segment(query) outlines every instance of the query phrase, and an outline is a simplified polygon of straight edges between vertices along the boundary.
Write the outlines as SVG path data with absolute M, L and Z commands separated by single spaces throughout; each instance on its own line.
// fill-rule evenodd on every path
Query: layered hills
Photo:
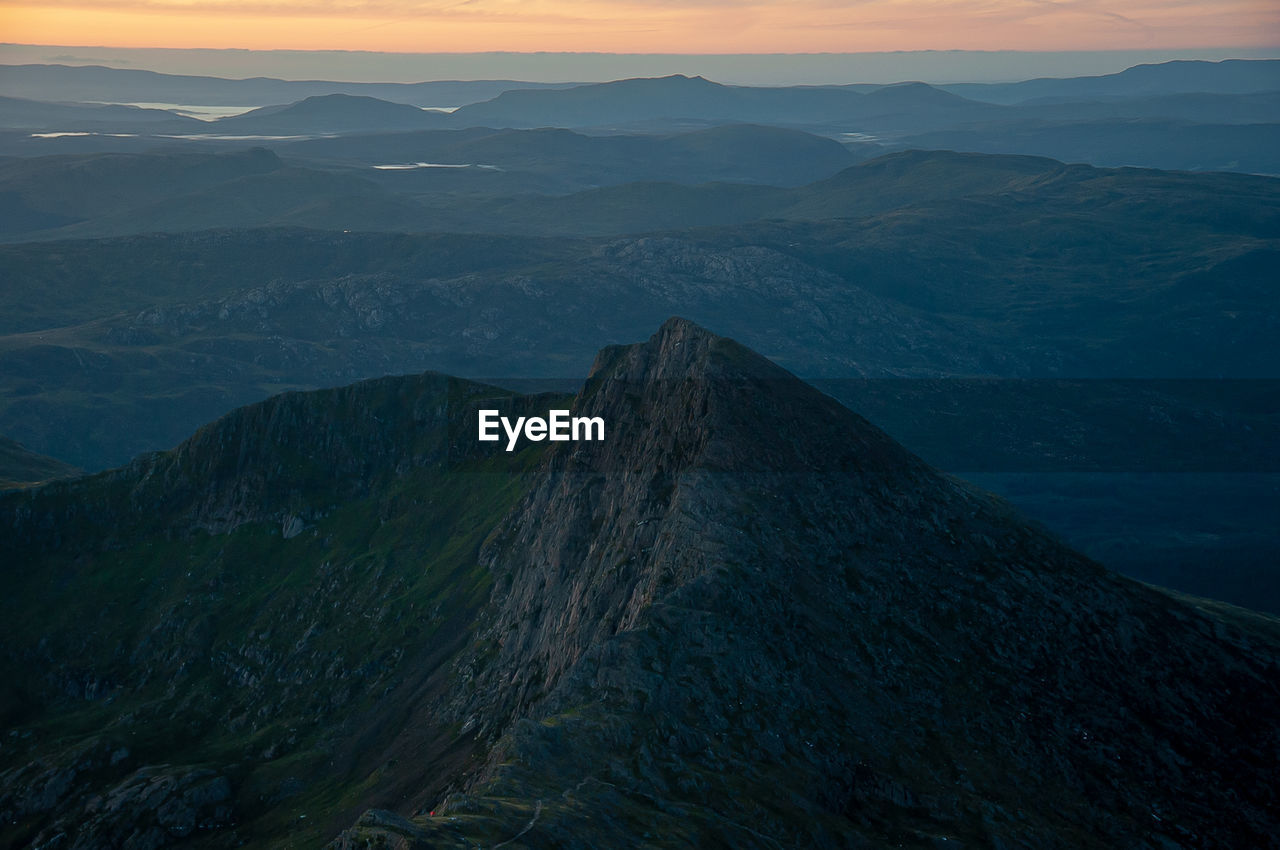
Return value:
M 55 479 L 75 477 L 83 472 L 79 469 L 56 459 L 33 452 L 11 439 L 0 437 L 0 490 L 29 486 Z
M 562 229 L 588 231 L 591 216 L 604 214 L 606 199 L 591 196 L 558 203 L 554 196 L 640 181 L 700 184 L 726 180 L 751 184 L 771 207 L 785 206 L 786 197 L 768 189 L 801 185 L 832 176 L 859 159 L 833 140 L 777 128 L 738 126 L 667 136 L 588 137 L 565 130 L 513 131 L 472 130 L 412 132 L 324 139 L 212 153 L 183 150 L 165 152 L 70 154 L 0 161 L 0 238 L 7 241 L 236 227 L 295 225 L 332 229 L 375 230 L 431 230 L 502 232 L 537 230 L 550 204 L 570 219 Z M 604 229 L 652 227 L 663 221 L 660 211 L 648 203 L 627 216 L 609 215 Z M 701 204 L 691 220 L 705 222 L 710 197 Z M 264 115 L 262 121 L 286 120 L 287 112 Z
M 159 73 L 147 70 L 49 64 L 0 65 L 0 80 L 14 96 L 37 100 L 67 102 L 136 102 L 267 106 L 333 93 L 372 97 L 424 107 L 450 107 L 486 101 L 513 89 L 557 89 L 577 87 L 576 83 L 544 83 L 508 80 L 447 80 L 405 84 L 363 83 L 329 80 L 285 80 L 260 77 L 239 79 Z M 1072 78 L 1043 78 L 1012 83 L 944 84 L 940 88 L 973 100 L 1004 104 L 1013 104 L 1047 98 L 1107 98 L 1199 92 L 1234 95 L 1276 90 L 1276 60 L 1185 61 L 1138 65 L 1118 73 Z M 854 91 L 875 90 L 879 85 L 849 86 Z
M 950 84 L 945 89 L 970 98 L 997 103 L 1013 103 L 1044 100 L 1048 98 L 1082 100 L 1093 97 L 1110 98 L 1169 95 L 1193 92 L 1231 95 L 1275 91 L 1280 60 L 1225 60 L 1217 62 L 1176 60 L 1163 63 L 1138 65 L 1117 73 L 1088 77 L 1064 78 L 1042 78 L 1011 83 L 977 84 Z
M 829 846 L 1264 847 L 1276 831 L 1280 623 L 1269 617 L 1171 594 L 1115 576 L 1029 524 L 993 497 L 930 468 L 869 423 L 748 349 L 682 320 L 669 320 L 648 343 L 604 349 L 575 398 L 522 396 L 435 375 L 388 379 L 315 393 L 282 395 L 215 421 L 178 448 L 108 473 L 0 497 L 7 586 L 2 612 L 6 742 L 0 753 L 0 830 L 13 847 L 40 846 L 60 834 L 69 847 L 279 845 L 286 842 L 351 847 Z M 518 415 L 561 405 L 608 422 L 602 442 L 522 443 L 513 454 L 473 439 L 478 406 Z
M 8 91 L 25 98 L 61 102 L 136 102 L 263 107 L 295 102 L 311 97 L 338 94 L 374 98 L 423 107 L 451 107 L 491 99 L 504 91 L 519 88 L 554 88 L 572 85 L 502 80 L 450 80 L 415 83 L 366 83 L 326 80 L 288 80 L 260 77 L 241 79 L 160 73 L 148 70 L 49 64 L 0 65 L 0 81 Z
M 213 129 L 221 133 L 269 133 L 274 134 L 317 133 L 324 134 L 421 129 L 440 125 L 444 116 L 440 113 L 426 111 L 408 104 L 396 103 L 365 96 L 336 93 L 309 97 L 292 104 L 263 107 L 217 121 Z
M 932 86 L 922 82 L 776 87 L 735 86 L 683 75 L 557 86 L 494 82 L 366 85 L 316 81 L 214 80 L 95 69 L 0 67 L 8 92 L 29 97 L 60 97 L 92 91 L 95 72 L 117 86 L 87 103 L 50 103 L 8 98 L 0 104 L 0 154 L 142 152 L 179 146 L 189 150 L 242 146 L 246 136 L 302 138 L 400 133 L 412 130 L 494 128 L 574 128 L 593 134 L 663 135 L 695 129 L 745 123 L 806 130 L 846 144 L 861 158 L 902 149 L 933 148 L 1048 156 L 1099 165 L 1280 174 L 1280 115 L 1275 61 L 1169 63 L 1136 67 L 1117 75 L 984 86 Z M 216 117 L 225 102 L 258 109 L 203 122 L 191 116 Z M 517 191 L 543 191 L 538 185 L 523 184 Z M 472 182 L 472 190 L 488 191 L 493 187 Z M 137 109 L 134 103 L 168 108 Z
M 1095 169 L 1040 159 L 914 152 L 878 158 L 802 188 L 631 186 L 532 204 L 524 221 L 549 229 L 607 225 L 617 218 L 686 215 L 694 224 L 725 213 L 750 215 L 745 196 L 764 204 L 756 221 L 684 232 L 567 239 L 506 235 L 332 233 L 290 230 L 240 230 L 17 245 L 0 249 L 0 268 L 10 283 L 0 309 L 0 431 L 41 452 L 93 470 L 124 463 L 139 452 L 172 446 L 204 421 L 282 389 L 315 387 L 430 367 L 473 376 L 582 378 L 598 346 L 630 340 L 675 311 L 723 328 L 802 375 L 833 379 L 899 377 L 1270 379 L 1280 373 L 1272 343 L 1278 315 L 1272 278 L 1280 208 L 1275 179 Z M 179 200 L 155 198 L 148 172 L 189 190 L 180 203 L 205 216 L 234 185 L 259 209 L 328 209 L 358 216 L 365 193 L 289 196 L 283 189 L 308 175 L 263 151 L 207 158 L 173 155 L 157 173 L 144 162 L 61 161 L 7 171 L 21 203 L 42 203 L 48 215 L 66 215 L 76 186 L 95 185 L 97 221 L 137 222 L 142 216 L 176 225 Z M 1195 456 L 1219 456 L 1215 447 L 1250 445 L 1276 431 L 1264 421 L 1268 405 L 1250 402 L 1238 411 L 1210 403 L 1200 424 L 1229 423 L 1226 432 L 1191 437 Z M 1080 450 L 1044 427 L 1037 438 L 1066 458 Z M 140 182 L 132 205 L 110 187 Z M 1196 411 L 1206 399 L 1190 386 Z M 984 411 L 974 421 L 1004 417 Z

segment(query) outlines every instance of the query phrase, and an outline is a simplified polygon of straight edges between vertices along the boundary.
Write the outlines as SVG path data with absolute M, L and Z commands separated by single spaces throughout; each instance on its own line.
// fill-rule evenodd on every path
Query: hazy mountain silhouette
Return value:
M 510 90 L 487 102 L 465 106 L 450 116 L 457 126 L 543 127 L 593 127 L 679 119 L 716 123 L 772 123 L 828 126 L 856 120 L 875 130 L 917 131 L 962 120 L 977 120 L 1001 112 L 1001 108 L 972 101 L 917 83 L 880 87 L 866 94 L 849 87 L 811 87 L 759 88 L 727 86 L 698 77 L 674 76 L 660 78 L 624 80 L 554 91 Z
M 312 139 L 274 146 L 284 157 L 305 159 L 324 165 L 412 165 L 423 162 L 474 166 L 470 169 L 422 168 L 415 172 L 408 168 L 375 174 L 388 188 L 426 193 L 470 187 L 472 192 L 495 194 L 528 192 L 563 193 L 584 188 L 646 180 L 665 180 L 686 183 L 727 181 L 789 186 L 807 183 L 831 175 L 860 158 L 835 140 L 783 128 L 748 125 L 728 125 L 680 134 L 589 136 L 563 129 L 499 130 L 479 128 Z
M 240 115 L 220 119 L 210 124 L 212 132 L 226 133 L 318 134 L 420 129 L 441 126 L 448 120 L 445 115 L 405 104 L 393 103 L 369 97 L 343 94 L 310 97 L 292 104 L 259 108 Z
M 9 97 L 0 97 L 0 127 L 55 132 L 70 132 L 91 130 L 124 132 L 140 130 L 144 132 L 192 132 L 206 125 L 199 120 L 185 117 L 166 110 L 141 108 L 130 106 L 66 103 L 52 103 Z
M 31 64 L 0 66 L 0 84 L 13 95 L 37 100 L 166 103 L 197 105 L 262 106 L 299 101 L 307 97 L 340 94 L 364 96 L 425 107 L 451 107 L 490 99 L 511 88 L 564 88 L 574 83 L 543 83 L 506 80 L 435 81 L 416 83 L 363 83 L 315 80 L 285 80 L 259 77 L 242 79 L 157 73 L 153 71 L 86 66 L 44 65 Z
M 966 97 L 995 103 L 1010 104 L 1048 97 L 1059 98 L 1131 97 L 1194 93 L 1221 94 L 1243 94 L 1280 91 L 1280 60 L 1242 60 L 1230 59 L 1221 61 L 1177 60 L 1163 63 L 1138 65 L 1114 74 L 1069 78 L 1043 78 L 1011 83 L 983 84 L 946 84 L 943 88 Z

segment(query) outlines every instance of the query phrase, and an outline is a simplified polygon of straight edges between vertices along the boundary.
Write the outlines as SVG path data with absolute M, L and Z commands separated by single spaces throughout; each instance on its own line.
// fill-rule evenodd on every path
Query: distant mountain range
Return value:
M 436 81 L 410 84 L 388 83 L 359 83 L 317 80 L 284 80 L 260 77 L 244 79 L 164 74 L 150 71 L 92 66 L 30 65 L 0 65 L 0 89 L 10 96 L 40 100 L 66 102 L 158 103 L 252 107 L 294 102 L 313 96 L 344 94 L 376 98 L 425 107 L 449 108 L 490 99 L 507 90 L 522 88 L 563 88 L 575 83 L 553 84 L 504 80 Z
M 443 113 L 425 111 L 410 105 L 389 102 L 370 97 L 339 94 L 310 97 L 290 105 L 262 107 L 240 115 L 224 118 L 214 122 L 211 129 L 219 133 L 324 134 L 333 134 L 424 129 L 450 123 Z
M 556 91 L 515 90 L 504 93 L 487 102 L 461 107 L 451 118 L 459 126 L 558 127 L 603 127 L 663 121 L 697 121 L 709 123 L 768 123 L 804 126 L 854 126 L 873 132 L 909 132 L 986 119 L 1003 112 L 1002 108 L 969 100 L 917 82 L 881 87 L 865 92 L 846 87 L 753 88 L 726 86 L 698 77 L 676 76 L 657 79 L 625 80 Z
M 795 185 L 831 175 L 857 161 L 857 157 L 832 140 L 777 128 L 734 126 L 668 137 L 587 137 L 564 130 L 413 133 L 319 140 L 282 148 L 286 160 L 263 148 L 216 154 L 96 154 L 0 160 L 0 239 L 23 239 L 291 224 L 335 229 L 517 232 L 550 227 L 581 234 L 662 227 L 664 216 L 683 216 L 695 224 L 742 220 L 754 207 L 716 209 L 703 203 L 692 210 L 661 205 L 658 196 L 632 208 L 612 206 L 608 195 L 589 195 L 564 200 L 528 194 L 536 189 L 560 193 L 639 180 L 676 181 L 693 184 L 719 180 L 749 182 L 780 214 L 790 197 L 788 191 L 758 184 Z M 714 204 L 717 189 L 695 189 Z M 544 218 L 547 209 L 558 209 L 555 219 Z
M 1236 95 L 1280 91 L 1280 60 L 1241 60 L 1203 61 L 1177 60 L 1163 63 L 1138 65 L 1118 73 L 1096 76 L 1068 78 L 1043 78 L 1011 83 L 985 84 L 949 84 L 941 87 L 968 98 L 1003 104 L 1023 103 L 1047 99 L 1078 100 L 1101 98 L 1130 98 L 1193 93 Z
M 136 236 L 138 229 L 212 224 L 267 223 L 285 216 L 354 230 L 381 219 L 400 224 L 423 209 L 360 180 L 288 167 L 264 151 L 230 156 L 175 156 L 156 172 L 156 160 L 47 162 L 48 175 L 28 171 L 29 160 L 9 164 L 30 182 L 3 182 L 11 198 L 98 198 L 95 223 L 130 234 L 109 240 L 19 244 L 0 250 L 0 269 L 10 283 L 3 300 L 1 433 L 82 466 L 100 468 L 167 444 L 226 409 L 287 387 L 322 386 L 374 375 L 433 367 L 474 375 L 578 377 L 594 350 L 678 309 L 722 325 L 804 375 L 833 378 L 907 376 L 1275 378 L 1280 370 L 1272 340 L 1278 320 L 1270 279 L 1280 244 L 1280 181 L 1239 175 L 1100 170 L 1025 157 L 905 153 L 870 161 L 800 189 L 634 184 L 557 199 L 470 208 L 501 233 L 468 236 L 238 230 L 167 236 Z M 461 228 L 469 212 L 461 205 L 435 226 Z M 152 192 L 119 207 L 124 186 Z M 582 238 L 604 226 L 631 235 Z M 662 224 L 702 230 L 644 234 Z M 519 230 L 560 233 L 551 239 L 516 235 Z M 1250 420 L 1257 435 L 1271 433 L 1261 420 Z M 739 220 L 713 229 L 731 210 Z
M 9 97 L 0 97 L 0 126 L 7 129 L 60 131 L 107 130 L 162 132 L 196 132 L 207 126 L 204 122 L 176 114 L 172 111 L 131 106 L 64 103 L 53 103 Z
M 1273 179 L 1207 174 L 1201 178 L 1152 171 L 1116 172 L 1033 157 L 1001 157 L 943 152 L 904 152 L 849 166 L 855 157 L 830 140 L 789 131 L 746 126 L 721 128 L 665 138 L 580 136 L 567 131 L 448 132 L 314 141 L 283 149 L 324 159 L 282 159 L 265 149 L 223 154 L 116 154 L 14 159 L 0 163 L 0 237 L 8 241 L 189 231 L 218 227 L 301 226 L 334 230 L 439 231 L 577 236 L 599 236 L 699 226 L 737 225 L 768 219 L 808 221 L 867 216 L 907 205 L 1024 191 L 1042 202 L 1052 195 L 1083 212 L 1096 188 L 1114 182 L 1131 188 L 1120 196 L 1135 203 L 1149 192 L 1169 193 L 1186 220 L 1207 221 L 1205 215 L 1185 205 L 1184 192 L 1196 196 L 1206 211 L 1228 206 L 1251 218 L 1250 232 L 1271 236 Z M 357 162 L 414 150 L 452 163 L 408 163 L 385 172 Z M 628 181 L 564 195 L 533 195 L 531 187 L 564 192 L 597 181 Z M 787 183 L 830 174 L 824 179 L 792 188 L 758 183 Z M 291 163 L 327 164 L 324 170 Z
M 1127 580 L 1071 550 L 990 495 L 932 469 L 868 422 L 748 349 L 675 318 L 644 343 L 604 348 L 576 396 L 529 396 L 431 373 L 275 398 L 219 418 L 173 449 L 99 475 L 0 497 L 0 719 L 9 733 L 0 756 L 0 839 L 12 846 L 41 847 L 56 836 L 85 848 L 200 841 L 251 846 L 455 848 L 482 846 L 849 846 L 1264 847 L 1280 829 L 1275 751 L 1280 742 L 1280 620 Z M 474 439 L 479 408 L 532 416 L 557 406 L 606 421 L 605 439 L 571 444 L 524 441 L 513 454 Z
M 898 149 L 920 148 L 1039 155 L 1099 165 L 1280 174 L 1280 63 L 1263 60 L 1219 63 L 1176 63 L 1140 67 L 1108 77 L 1020 83 L 1018 89 L 937 87 L 920 83 L 772 88 L 727 86 L 698 77 L 676 76 L 561 87 L 507 87 L 489 99 L 465 104 L 453 112 L 422 110 L 407 88 L 384 100 L 335 84 L 319 93 L 216 120 L 199 121 L 176 112 L 85 103 L 49 103 L 7 97 L 0 106 L 0 155 L 112 151 L 141 153 L 183 145 L 190 151 L 234 147 L 255 138 L 279 145 L 300 139 L 357 138 L 351 144 L 317 145 L 309 150 L 348 161 L 355 150 L 396 152 L 403 164 L 432 163 L 430 140 L 401 137 L 406 131 L 497 129 L 573 128 L 595 135 L 663 136 L 741 123 L 806 130 L 841 142 L 859 159 Z M 472 194 L 570 191 L 553 183 L 468 174 L 449 177 Z M 0 70 L 21 82 L 41 75 L 26 66 Z M 27 94 L 32 86 L 14 85 L 10 91 Z
M 239 79 L 177 75 L 97 66 L 29 65 L 0 65 L 0 86 L 11 97 L 60 102 L 116 102 L 262 106 L 293 102 L 317 95 L 340 94 L 361 95 L 424 107 L 455 107 L 490 100 L 507 91 L 563 89 L 584 85 L 580 83 L 541 83 L 506 80 L 436 81 L 408 84 L 358 83 L 319 80 Z M 968 99 L 1003 104 L 1014 104 L 1046 98 L 1079 99 L 1152 96 L 1185 93 L 1240 94 L 1280 90 L 1280 60 L 1226 60 L 1218 62 L 1182 60 L 1134 67 L 1119 73 L 1088 77 L 1036 79 L 1013 83 L 977 84 L 943 84 L 938 87 Z M 850 82 L 854 91 L 873 91 L 881 86 Z M 802 90 L 829 90 L 838 86 L 785 87 Z

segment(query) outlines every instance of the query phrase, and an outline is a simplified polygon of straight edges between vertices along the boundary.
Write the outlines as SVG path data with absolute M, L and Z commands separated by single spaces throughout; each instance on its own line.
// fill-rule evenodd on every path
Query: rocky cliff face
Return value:
M 85 847 L 236 844 L 431 847 L 1226 847 L 1275 846 L 1280 741 L 1280 624 L 1272 618 L 1182 598 L 1114 576 L 1021 520 L 998 500 L 933 470 L 858 416 L 747 349 L 682 320 L 669 320 L 648 343 L 602 350 L 573 410 L 606 420 L 605 441 L 524 445 L 512 455 L 473 440 L 478 403 L 521 414 L 549 403 L 435 377 L 379 382 L 257 406 L 134 468 L 0 499 L 21 568 L 7 572 L 15 600 L 5 604 L 5 736 L 0 754 L 0 835 L 23 847 L 61 839 Z M 105 524 L 95 537 L 65 530 L 85 515 Z
M 602 351 L 577 407 L 614 425 L 606 444 L 561 445 L 548 454 L 539 481 L 482 552 L 495 586 L 451 710 L 493 743 L 485 765 L 414 827 L 359 826 L 338 843 L 350 847 L 393 832 L 432 847 L 511 840 L 511 846 L 1244 846 L 1273 841 L 1280 692 L 1276 689 L 1274 626 L 1265 638 L 1111 574 L 1021 521 L 995 500 L 929 469 L 868 423 L 754 354 L 685 322 L 671 321 L 648 344 Z

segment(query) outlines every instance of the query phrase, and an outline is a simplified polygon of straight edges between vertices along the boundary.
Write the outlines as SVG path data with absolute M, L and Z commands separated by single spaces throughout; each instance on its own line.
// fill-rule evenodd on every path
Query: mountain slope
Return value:
M 1163 63 L 1138 65 L 1117 73 L 1097 76 L 1066 78 L 1043 78 L 1011 83 L 983 84 L 979 83 L 943 85 L 944 89 L 970 98 L 1004 104 L 1012 104 L 1045 97 L 1095 98 L 1125 96 L 1130 97 L 1192 93 L 1243 94 L 1280 90 L 1280 60 L 1245 60 L 1232 59 L 1215 62 L 1196 60 L 1176 60 Z
M 398 229 L 420 222 L 426 211 L 409 199 L 353 174 L 291 167 L 263 147 L 227 153 L 113 154 L 54 156 L 12 160 L 0 166 L 0 238 L 19 239 L 83 236 L 291 224 L 335 228 Z
M 440 666 L 464 641 L 489 582 L 474 560 L 481 540 L 524 488 L 530 454 L 497 455 L 472 440 L 477 405 L 519 415 L 550 402 L 429 373 L 307 394 L 284 394 L 211 423 L 174 451 L 140 458 L 127 468 L 0 498 L 0 561 L 3 578 L 0 725 L 15 732 L 0 752 L 0 842 L 9 847 L 40 846 L 62 832 L 84 848 L 237 842 L 240 833 L 267 847 L 287 838 L 313 847 L 345 824 L 367 793 L 382 801 L 397 772 L 369 762 L 365 749 L 405 730 L 391 720 L 449 673 Z M 438 742 L 449 743 L 438 723 L 427 722 Z
M 470 686 L 452 704 L 458 718 L 495 742 L 484 768 L 409 829 L 376 826 L 376 815 L 338 842 L 339 847 L 365 846 L 376 834 L 410 836 L 410 847 L 467 846 L 511 837 L 516 846 L 857 846 L 859 841 L 909 846 L 1140 847 L 1168 842 L 1227 847 L 1270 841 L 1277 773 L 1268 759 L 1280 735 L 1274 621 L 1259 617 L 1260 633 L 1220 632 L 1201 612 L 1106 572 L 1022 523 L 995 500 L 935 473 L 861 419 L 744 348 L 673 320 L 646 344 L 604 351 L 574 408 L 616 423 L 609 443 L 553 447 L 538 482 L 481 554 L 496 579 L 476 647 L 462 664 Z
M 0 97 L 0 127 L 7 129 L 23 129 L 49 131 L 105 130 L 155 132 L 195 132 L 206 125 L 200 121 L 160 109 L 147 109 L 130 106 L 74 103 L 54 103 L 11 97 Z
M 264 107 L 213 122 L 211 130 L 221 133 L 319 134 L 423 129 L 442 125 L 445 121 L 443 114 L 424 111 L 417 107 L 364 96 L 341 94 L 329 94 L 309 97 L 292 104 Z
M 55 479 L 72 477 L 82 473 L 77 468 L 56 459 L 32 452 L 17 442 L 5 437 L 0 437 L 0 490 L 19 487 L 25 487 Z
M 598 346 L 633 338 L 675 311 L 717 326 L 807 377 L 1275 378 L 1280 372 L 1274 340 L 1280 317 L 1273 280 L 1280 235 L 1280 182 L 1260 177 L 1100 170 L 1032 158 L 907 152 L 873 160 L 802 189 L 639 184 L 491 209 L 499 219 L 573 234 L 582 221 L 604 229 L 717 223 L 715 216 L 785 218 L 675 234 L 585 240 L 495 236 L 239 231 L 7 246 L 0 250 L 0 272 L 10 283 L 0 294 L 0 431 L 36 450 L 93 470 L 125 462 L 137 452 L 172 446 L 202 422 L 283 388 L 329 386 L 376 375 L 433 368 L 477 376 L 581 378 Z M 305 189 L 338 185 L 335 174 L 297 186 L 298 171 L 278 168 L 254 180 L 235 181 L 145 210 L 156 227 L 181 203 L 194 215 L 209 215 L 198 199 L 237 193 L 240 205 L 302 218 L 317 211 Z M 1054 435 L 1058 458 L 1079 456 Z M 460 230 L 464 212 L 455 207 L 447 220 Z M 296 185 L 295 195 L 269 189 Z M 354 202 L 341 211 L 356 219 Z
M 951 125 L 958 121 L 988 119 L 1004 113 L 1003 107 L 969 100 L 919 82 L 877 87 L 866 94 L 850 87 L 822 86 L 779 88 L 726 86 L 700 77 L 672 76 L 657 78 L 637 78 L 557 90 L 511 90 L 487 102 L 466 105 L 449 116 L 454 126 L 551 127 L 591 127 L 659 123 L 677 119 L 702 123 L 750 123 L 846 127 L 891 132 L 919 131 Z
M 1029 121 L 1004 124 L 946 129 L 905 137 L 902 142 L 910 147 L 937 148 L 992 154 L 1013 153 L 1046 157 L 1104 167 L 1129 166 L 1188 171 L 1226 171 L 1273 175 L 1280 174 L 1280 123 L 1273 114 L 1266 123 L 1231 124 L 1199 123 L 1158 118 L 1069 121 Z
M 387 186 L 426 193 L 446 191 L 448 178 L 491 194 L 536 190 L 543 193 L 558 193 L 643 180 L 667 180 L 695 184 L 720 179 L 772 185 L 799 185 L 834 174 L 858 159 L 837 141 L 787 129 L 746 125 L 731 125 L 671 136 L 612 135 L 588 136 L 562 129 L 518 130 L 490 130 L 482 128 L 348 136 L 303 140 L 276 147 L 282 155 L 364 167 L 383 166 L 375 171 Z M 411 168 L 421 162 L 454 166 L 450 168 Z
M 425 107 L 450 107 L 490 99 L 507 90 L 518 88 L 554 88 L 574 85 L 498 80 L 446 80 L 417 83 L 365 83 L 317 80 L 287 80 L 259 77 L 240 79 L 160 73 L 146 70 L 46 64 L 0 65 L 0 84 L 16 96 L 50 101 L 133 102 L 243 106 L 259 106 L 294 102 L 308 97 L 335 94 L 366 96 Z
M 353 847 L 843 846 L 1264 847 L 1277 830 L 1280 623 L 1269 617 L 1183 599 L 1114 576 L 1021 520 L 995 499 L 934 471 L 856 415 L 754 353 L 682 320 L 668 321 L 648 343 L 605 349 L 575 400 L 516 396 L 431 374 L 277 398 L 209 425 L 179 449 L 100 476 L 0 498 L 7 582 L 3 623 L 6 749 L 0 752 L 0 834 L 15 848 L 39 844 L 63 830 L 81 848 L 117 846 L 130 831 L 153 844 L 280 846 L 286 842 Z M 515 416 L 562 405 L 607 421 L 603 442 L 521 444 L 513 455 L 474 439 L 477 407 L 494 405 Z

